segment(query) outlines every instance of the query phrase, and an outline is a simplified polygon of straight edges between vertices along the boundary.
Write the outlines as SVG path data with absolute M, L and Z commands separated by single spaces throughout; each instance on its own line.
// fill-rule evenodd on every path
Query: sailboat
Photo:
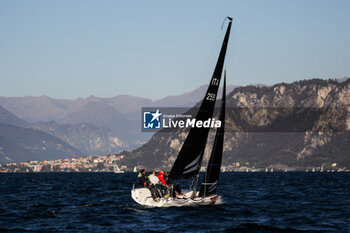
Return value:
M 116 173 L 124 173 L 124 171 L 123 171 L 119 168 L 117 164 L 113 167 L 113 172 Z
M 225 70 L 222 98 L 219 119 L 221 122 L 221 126 L 217 128 L 212 150 L 208 163 L 205 175 L 199 191 L 197 189 L 202 162 L 209 132 L 209 128 L 201 127 L 195 127 L 191 128 L 186 138 L 169 174 L 169 178 L 173 181 L 177 180 L 188 179 L 192 180 L 192 187 L 180 197 L 176 197 L 162 198 L 157 201 L 152 198 L 151 193 L 148 188 L 137 188 L 133 187 L 131 191 L 131 195 L 134 201 L 144 206 L 161 207 L 195 205 L 201 204 L 202 205 L 214 204 L 219 202 L 220 197 L 216 194 L 220 172 L 222 158 L 225 126 L 226 87 L 226 72 Z M 229 21 L 228 25 L 217 62 L 207 90 L 196 116 L 196 120 L 204 121 L 212 118 L 223 69 L 230 33 L 233 18 L 227 17 Z

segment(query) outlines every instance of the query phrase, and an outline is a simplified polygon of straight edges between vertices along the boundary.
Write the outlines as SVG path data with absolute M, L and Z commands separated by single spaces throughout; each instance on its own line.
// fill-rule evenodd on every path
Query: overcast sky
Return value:
M 123 94 L 141 96 L 156 99 L 170 95 L 177 95 L 194 89 L 209 82 L 212 73 L 227 24 L 220 30 L 225 15 L 234 18 L 226 61 L 228 84 L 243 85 L 258 83 L 269 84 L 314 78 L 332 78 L 350 76 L 350 1 L 295 0 L 291 1 L 283 0 L 199 1 L 153 1 L 70 1 L 27 1 L 1 0 L 0 5 L 0 96 L 37 96 L 46 95 L 56 98 L 66 98 L 70 99 L 92 95 L 103 97 L 111 97 Z

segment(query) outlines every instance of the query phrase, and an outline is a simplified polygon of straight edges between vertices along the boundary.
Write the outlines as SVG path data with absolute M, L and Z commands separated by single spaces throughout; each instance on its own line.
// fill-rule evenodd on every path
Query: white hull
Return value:
M 192 191 L 184 193 L 184 196 L 180 198 L 175 199 L 171 197 L 167 199 L 166 198 L 162 198 L 158 201 L 153 200 L 150 190 L 147 188 L 138 188 L 134 189 L 134 187 L 131 191 L 131 195 L 134 201 L 141 205 L 151 207 L 179 207 L 183 206 L 204 205 L 208 205 L 217 204 L 221 203 L 220 197 L 215 195 L 216 196 L 204 197 L 205 198 L 199 197 L 195 198 L 191 198 L 192 192 Z

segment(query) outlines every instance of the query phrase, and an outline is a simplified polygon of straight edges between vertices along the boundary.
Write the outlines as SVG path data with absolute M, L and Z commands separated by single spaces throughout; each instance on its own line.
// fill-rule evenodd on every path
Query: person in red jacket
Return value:
M 164 173 L 165 172 L 161 171 L 158 173 L 158 177 L 162 184 L 166 186 L 167 187 L 169 187 L 169 185 L 165 182 L 164 177 Z
M 158 177 L 161 183 L 164 188 L 163 190 L 164 192 L 164 196 L 167 192 L 168 193 L 168 197 L 173 196 L 172 193 L 173 195 L 173 187 L 171 184 L 169 187 L 169 184 L 167 184 L 164 178 L 164 173 L 165 172 L 161 171 L 158 173 Z

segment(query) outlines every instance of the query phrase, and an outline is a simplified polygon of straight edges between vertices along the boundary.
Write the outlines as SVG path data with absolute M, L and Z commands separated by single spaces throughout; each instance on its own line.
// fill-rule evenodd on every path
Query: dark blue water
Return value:
M 119 174 L 105 173 L 34 173 L 30 174 L 0 174 L 0 231 L 9 232 L 121 232 L 125 231 L 136 232 L 170 232 L 179 231 L 200 232 L 204 231 L 217 232 L 350 232 L 350 173 L 222 173 L 219 193 L 223 196 L 224 204 L 215 206 L 159 208 L 145 208 L 134 203 L 130 196 L 131 183 L 136 182 L 136 173 Z

